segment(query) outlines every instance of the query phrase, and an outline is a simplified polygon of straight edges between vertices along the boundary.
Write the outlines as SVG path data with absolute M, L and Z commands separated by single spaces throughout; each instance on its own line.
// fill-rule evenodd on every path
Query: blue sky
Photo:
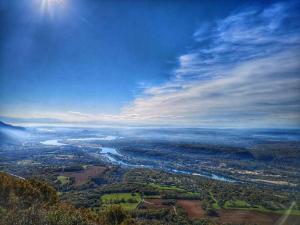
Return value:
M 0 116 L 8 122 L 71 123 L 93 125 L 107 124 L 218 127 L 300 127 L 300 65 L 299 60 L 300 48 L 299 1 L 227 1 L 221 5 L 219 1 L 122 1 L 70 0 L 0 0 Z

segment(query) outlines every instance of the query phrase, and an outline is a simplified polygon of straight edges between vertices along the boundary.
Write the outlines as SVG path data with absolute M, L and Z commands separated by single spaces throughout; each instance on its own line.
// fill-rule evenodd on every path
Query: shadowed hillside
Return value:
M 0 173 L 0 224 L 3 225 L 81 225 L 91 225 L 102 224 L 106 225 L 115 224 L 135 224 L 134 222 L 122 208 L 118 206 L 113 206 L 100 213 L 92 212 L 91 210 L 83 209 L 75 209 L 72 205 L 61 203 L 55 190 L 46 183 L 35 180 L 24 180 L 8 175 L 4 173 Z

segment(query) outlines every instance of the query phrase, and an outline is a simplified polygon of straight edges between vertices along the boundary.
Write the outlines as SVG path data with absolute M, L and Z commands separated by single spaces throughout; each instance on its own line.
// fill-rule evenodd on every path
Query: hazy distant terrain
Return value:
M 300 162 L 300 130 L 294 129 L 285 130 L 275 129 L 208 129 L 166 128 L 162 129 L 108 128 L 88 128 L 46 127 L 30 128 L 24 129 L 12 126 L 11 130 L 2 127 L 1 154 L 3 159 L 11 155 L 11 145 L 16 153 L 11 160 L 16 160 L 20 163 L 25 160 L 30 160 L 34 163 L 41 163 L 47 158 L 48 151 L 55 151 L 55 157 L 48 162 L 56 165 L 71 164 L 75 152 L 83 152 L 88 155 L 91 160 L 97 160 L 109 164 L 118 165 L 125 168 L 153 168 L 175 173 L 190 174 L 197 176 L 203 176 L 214 179 L 226 180 L 230 182 L 254 182 L 263 185 L 274 185 L 279 187 L 298 188 L 300 173 L 298 166 Z M 18 136 L 14 137 L 15 143 L 8 134 L 12 132 L 18 132 Z M 70 159 L 59 158 L 60 154 L 63 155 L 67 154 Z M 23 155 L 24 151 L 31 153 Z M 9 142 L 4 141 L 8 138 Z

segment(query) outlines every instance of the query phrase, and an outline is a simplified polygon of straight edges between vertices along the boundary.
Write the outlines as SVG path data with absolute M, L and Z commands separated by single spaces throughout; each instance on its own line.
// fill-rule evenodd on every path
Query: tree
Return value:
M 128 215 L 124 209 L 121 206 L 117 205 L 113 205 L 109 207 L 103 212 L 103 214 L 104 220 L 107 225 L 119 225 L 123 223 L 127 218 L 128 220 Z

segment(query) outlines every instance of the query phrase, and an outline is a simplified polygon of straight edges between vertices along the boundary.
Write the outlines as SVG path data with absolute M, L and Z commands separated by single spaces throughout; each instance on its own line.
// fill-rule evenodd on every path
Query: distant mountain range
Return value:
M 0 122 L 0 129 L 4 129 L 2 128 L 6 129 L 21 130 L 27 130 L 23 127 L 15 126 L 5 123 L 1 121 Z
M 24 138 L 27 133 L 26 128 L 18 126 L 14 126 L 0 121 L 0 145 L 11 144 L 19 144 Z

